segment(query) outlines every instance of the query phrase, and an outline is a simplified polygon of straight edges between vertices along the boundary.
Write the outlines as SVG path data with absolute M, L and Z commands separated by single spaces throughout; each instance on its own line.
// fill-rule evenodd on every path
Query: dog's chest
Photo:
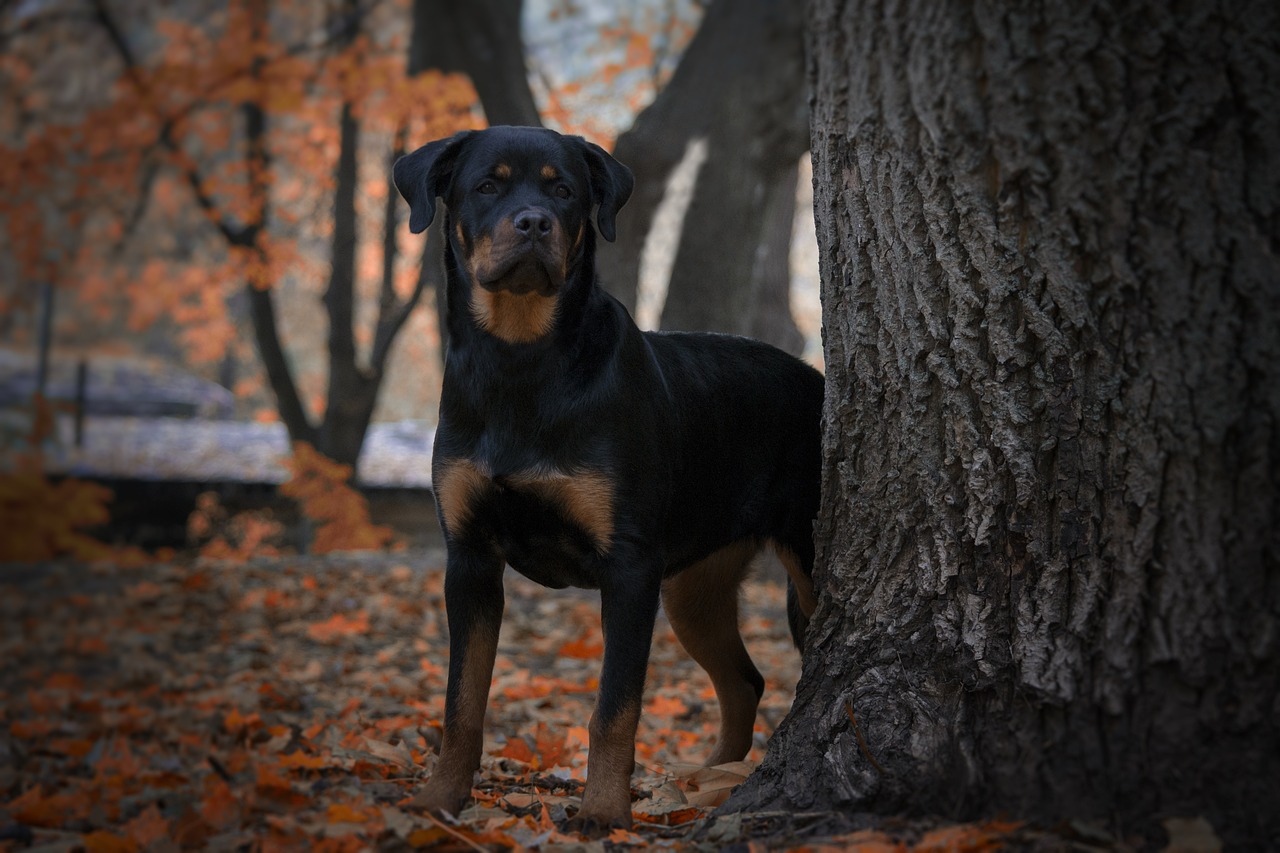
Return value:
M 435 467 L 435 492 L 446 531 L 456 540 L 478 540 L 497 547 L 510 566 L 549 586 L 591 586 L 590 579 L 582 576 L 582 565 L 592 554 L 605 555 L 612 546 L 615 522 L 615 485 L 608 475 L 594 470 L 564 471 L 552 468 L 533 468 L 495 473 L 486 461 L 463 457 L 443 460 Z

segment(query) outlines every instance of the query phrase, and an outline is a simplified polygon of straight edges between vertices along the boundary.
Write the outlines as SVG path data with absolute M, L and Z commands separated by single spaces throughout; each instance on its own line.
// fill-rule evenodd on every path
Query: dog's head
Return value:
M 416 234 L 426 229 L 434 218 L 435 198 L 442 197 L 451 214 L 452 232 L 448 237 L 473 285 L 493 293 L 555 295 L 564 284 L 571 268 L 580 257 L 593 206 L 597 208 L 597 226 L 607 241 L 615 238 L 615 216 L 632 192 L 632 173 L 598 146 L 574 136 L 565 136 L 547 129 L 503 126 L 480 131 L 465 131 L 447 139 L 435 141 L 399 159 L 394 166 L 394 183 L 411 208 L 410 229 Z

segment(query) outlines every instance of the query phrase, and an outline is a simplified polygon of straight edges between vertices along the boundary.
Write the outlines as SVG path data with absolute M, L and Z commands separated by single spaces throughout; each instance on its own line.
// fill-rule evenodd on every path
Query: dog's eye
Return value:
M 572 192 L 568 186 L 564 184 L 558 184 L 555 189 L 554 192 L 557 197 L 563 199 L 568 199 L 572 197 Z
M 476 188 L 476 192 L 483 194 L 493 194 L 497 192 L 497 187 L 494 181 L 486 179 L 479 184 Z

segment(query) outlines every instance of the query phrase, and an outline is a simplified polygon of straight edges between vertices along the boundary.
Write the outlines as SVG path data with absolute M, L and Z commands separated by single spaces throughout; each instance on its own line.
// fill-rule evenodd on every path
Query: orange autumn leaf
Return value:
M 238 823 L 240 814 L 240 803 L 228 785 L 222 779 L 214 778 L 207 784 L 208 792 L 199 805 L 199 816 L 204 822 L 217 829 L 226 829 Z
M 647 842 L 644 837 L 628 830 L 619 828 L 613 829 L 608 837 L 608 841 L 616 845 L 643 845 Z
M 133 819 L 125 823 L 123 827 L 127 835 L 140 847 L 145 848 L 156 842 L 170 837 L 170 821 L 164 818 L 156 804 L 152 803 Z
M 80 690 L 83 686 L 83 679 L 74 673 L 61 672 L 57 672 L 49 675 L 44 682 L 44 688 L 48 690 Z
M 57 727 L 52 721 L 43 720 L 15 721 L 10 724 L 9 733 L 16 738 L 29 739 L 47 736 Z
M 534 735 L 534 747 L 540 761 L 539 768 L 544 769 L 567 763 L 569 750 L 567 743 L 567 733 L 562 730 L 557 730 L 543 722 L 539 722 L 536 727 Z
M 689 709 L 679 697 L 655 696 L 646 708 L 646 713 L 661 717 L 679 717 L 689 713 Z
M 279 774 L 267 765 L 261 764 L 256 768 L 255 785 L 260 792 L 288 792 L 292 790 L 292 785 L 288 778 Z
M 501 757 L 508 758 L 531 765 L 536 762 L 537 756 L 533 749 L 523 737 L 511 737 L 507 742 L 496 754 Z
M 258 713 L 243 714 L 237 709 L 233 709 L 224 716 L 223 727 L 229 733 L 237 736 L 262 726 L 262 720 Z
M 333 643 L 349 636 L 369 633 L 368 615 L 363 611 L 357 611 L 351 617 L 341 613 L 336 614 L 328 619 L 308 626 L 307 633 L 313 640 L 323 643 Z
M 364 823 L 370 820 L 370 814 L 366 811 L 355 808 L 350 805 L 341 803 L 330 804 L 326 814 L 326 820 L 330 823 Z
M 76 758 L 83 758 L 91 752 L 95 742 L 87 739 L 60 738 L 51 740 L 47 743 L 47 748 L 52 752 L 61 754 Z
M 668 811 L 658 814 L 650 814 L 639 811 L 634 811 L 633 816 L 636 821 L 640 822 L 666 826 L 676 826 L 691 822 L 698 819 L 704 815 L 704 810 L 696 807 L 689 807 Z
M 82 837 L 82 844 L 86 853 L 137 853 L 139 846 L 132 838 L 123 837 L 104 830 L 100 830 L 88 834 Z
M 278 765 L 285 770 L 301 769 L 320 769 L 330 766 L 331 759 L 317 755 L 310 755 L 300 752 L 295 752 L 285 755 L 280 755 L 277 760 Z
M 962 824 L 933 830 L 925 834 L 923 838 L 912 847 L 913 853 L 988 853 L 1004 847 L 1003 838 L 1020 827 L 1020 823 L 1002 822 L 990 822 L 983 824 Z
M 82 791 L 75 791 L 45 796 L 41 787 L 37 785 L 6 805 L 6 809 L 14 820 L 28 825 L 55 828 L 61 827 L 66 821 L 85 818 L 89 813 L 93 805 L 89 795 Z
M 578 659 L 595 659 L 601 657 L 604 649 L 603 642 L 591 633 L 587 632 L 577 639 L 563 644 L 559 650 L 558 655 L 562 657 Z

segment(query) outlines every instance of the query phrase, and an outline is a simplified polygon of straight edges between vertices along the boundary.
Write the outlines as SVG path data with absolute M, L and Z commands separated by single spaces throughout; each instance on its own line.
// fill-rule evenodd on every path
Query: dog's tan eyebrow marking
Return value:
M 510 165 L 503 163 L 499 163 L 494 167 L 493 174 L 500 179 L 510 179 L 512 172 Z
M 543 166 L 540 173 L 544 179 L 551 180 L 558 178 L 559 174 L 558 170 L 553 166 L 548 164 Z

